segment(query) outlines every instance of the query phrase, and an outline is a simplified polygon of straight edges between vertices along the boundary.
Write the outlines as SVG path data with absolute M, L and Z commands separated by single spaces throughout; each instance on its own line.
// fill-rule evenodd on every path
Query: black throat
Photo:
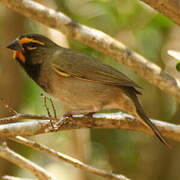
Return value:
M 22 65 L 20 66 L 24 66 L 23 67 L 27 73 L 34 81 L 38 83 L 38 79 L 39 79 L 42 66 L 41 64 L 36 64 L 28 63 L 28 61 L 24 63 L 19 61 L 18 62 Z
M 45 91 L 47 92 L 51 92 L 51 87 L 49 83 L 48 79 L 44 78 L 42 80 L 41 76 L 42 64 L 35 64 L 29 63 L 25 63 L 18 61 L 30 77 Z

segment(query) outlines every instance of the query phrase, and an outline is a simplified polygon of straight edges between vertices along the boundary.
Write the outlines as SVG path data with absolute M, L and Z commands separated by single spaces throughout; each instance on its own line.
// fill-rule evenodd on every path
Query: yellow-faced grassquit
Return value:
M 125 75 L 110 66 L 103 64 L 95 58 L 71 49 L 64 48 L 59 46 L 44 36 L 37 34 L 25 34 L 16 38 L 7 48 L 14 50 L 14 57 L 20 64 L 31 78 L 43 89 L 48 93 L 52 95 L 59 100 L 63 108 L 64 114 L 85 114 L 97 112 L 102 110 L 119 109 L 124 111 L 132 115 L 151 129 L 161 142 L 167 145 L 166 141 L 156 126 L 148 118 L 139 102 L 137 95 L 141 94 L 137 89 L 140 87 L 137 85 Z

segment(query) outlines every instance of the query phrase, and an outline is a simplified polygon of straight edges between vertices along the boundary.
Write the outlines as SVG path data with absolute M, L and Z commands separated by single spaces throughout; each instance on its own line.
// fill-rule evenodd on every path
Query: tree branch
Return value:
M 161 13 L 162 13 L 168 17 L 177 24 L 180 25 L 180 10 L 179 12 L 180 6 L 180 1 L 178 0 L 140 0 L 146 3 Z
M 83 128 L 95 128 L 118 129 L 123 129 L 136 131 L 141 132 L 148 134 L 153 135 L 152 131 L 142 124 L 141 122 L 136 120 L 132 117 L 126 114 L 122 113 L 98 113 L 93 115 L 93 117 L 88 117 L 84 116 L 80 117 L 74 116 L 73 117 L 69 119 L 68 123 L 65 124 L 60 127 L 56 127 L 60 130 L 65 130 Z M 48 119 L 53 119 L 50 117 L 31 115 L 18 114 L 19 120 L 26 119 L 36 119 L 37 116 L 41 120 L 30 122 L 19 122 L 8 124 L 0 125 L 0 136 L 1 138 L 17 136 L 32 136 L 37 134 L 46 133 L 50 132 L 57 131 L 57 129 L 52 129 L 52 125 Z M 172 139 L 176 141 L 180 141 L 180 125 L 177 125 L 169 123 L 153 120 L 153 122 L 160 130 L 165 137 Z M 9 122 L 11 118 L 13 122 L 14 120 L 18 120 L 17 116 L 10 116 L 12 117 L 8 117 Z M 61 120 L 57 118 L 53 118 L 58 121 L 59 120 Z M 0 121 L 4 121 L 3 117 Z
M 31 161 L 25 158 L 8 148 L 6 144 L 5 143 L 1 145 L 0 146 L 0 157 L 1 157 L 7 160 L 12 162 L 20 167 L 28 170 L 33 174 L 40 180 L 54 180 L 56 179 L 49 174 L 41 167 L 37 165 Z
M 148 81 L 176 98 L 176 100 L 180 102 L 180 84 L 178 80 L 168 74 L 159 67 L 135 52 L 126 47 L 125 45 L 102 32 L 99 31 L 80 24 L 74 21 L 67 16 L 62 13 L 46 7 L 30 0 L 0 0 L 5 6 L 14 10 L 28 17 L 36 20 L 50 27 L 58 30 L 63 32 L 68 37 L 77 40 L 98 50 L 112 57 L 119 62 L 120 62 L 134 70 L 137 73 Z
M 86 164 L 80 161 L 62 153 L 54 151 L 54 150 L 47 147 L 43 145 L 39 144 L 35 142 L 19 136 L 18 136 L 14 138 L 11 138 L 12 140 L 27 146 L 40 151 L 43 152 L 47 153 L 52 156 L 61 160 L 63 160 L 68 163 L 73 165 L 73 166 L 86 171 L 93 174 L 99 175 L 99 176 L 111 179 L 118 180 L 129 180 L 128 178 L 122 175 L 107 172 L 103 170 L 101 170 Z
M 34 179 L 25 178 L 21 178 L 7 175 L 1 177 L 2 179 L 3 180 L 32 180 Z

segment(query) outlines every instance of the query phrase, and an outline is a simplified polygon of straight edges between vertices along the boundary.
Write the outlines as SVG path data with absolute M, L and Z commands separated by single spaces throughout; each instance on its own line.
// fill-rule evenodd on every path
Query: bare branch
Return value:
M 23 114 L 17 113 L 16 115 L 8 117 L 0 118 L 0 124 L 3 124 L 16 121 L 26 119 L 42 120 L 47 120 L 45 119 L 52 120 L 58 120 L 57 118 L 44 116 L 36 115 L 27 114 Z
M 180 103 L 180 85 L 179 81 L 164 71 L 158 66 L 152 63 L 140 55 L 126 47 L 125 45 L 102 32 L 99 31 L 80 24 L 74 21 L 67 16 L 62 13 L 46 7 L 33 1 L 29 0 L 0 0 L 4 5 L 28 17 L 36 20 L 50 27 L 61 31 L 65 34 L 70 38 L 77 40 L 98 50 L 112 57 L 119 62 L 120 62 L 134 70 L 137 73 L 148 81 L 176 98 Z
M 101 170 L 86 164 L 80 161 L 62 153 L 54 151 L 54 150 L 47 147 L 43 145 L 39 144 L 35 142 L 19 136 L 16 137 L 11 139 L 17 142 L 32 148 L 40 151 L 43 152 L 47 153 L 52 156 L 61 160 L 67 161 L 66 162 L 71 164 L 75 167 L 79 168 L 88 172 L 94 174 L 104 177 L 116 180 L 129 180 L 128 178 L 122 175 L 106 172 L 107 171 Z
M 32 180 L 34 179 L 25 178 L 21 178 L 7 175 L 6 175 L 2 177 L 1 176 L 2 180 Z
M 57 119 L 57 114 L 55 106 L 51 98 L 49 98 L 49 100 L 51 104 L 53 111 L 55 119 L 56 117 Z
M 180 25 L 180 13 L 179 8 L 180 10 L 180 5 L 179 0 L 159 0 L 161 1 L 157 0 L 140 0 L 146 3 L 161 13 L 162 13 L 168 17 L 177 24 Z
M 60 127 L 59 130 L 63 130 L 83 128 L 98 128 L 119 129 L 123 129 L 136 131 L 141 132 L 143 132 L 147 134 L 153 135 L 152 131 L 142 124 L 141 122 L 134 119 L 130 116 L 126 114 L 122 113 L 118 112 L 120 113 L 104 113 L 106 114 L 100 113 L 94 114 L 93 117 L 88 117 L 84 116 L 78 117 L 72 116 L 74 117 L 70 118 L 69 122 Z M 8 124 L 0 125 L 0 136 L 1 138 L 17 136 L 32 136 L 38 134 L 51 132 L 56 130 L 51 128 L 51 124 L 49 120 L 53 118 L 51 117 L 22 114 L 18 114 L 19 120 L 26 119 L 39 119 L 38 121 L 28 122 L 20 122 Z M 159 129 L 162 132 L 163 136 L 177 141 L 180 141 L 180 125 L 177 125 L 160 121 L 154 120 L 153 121 L 153 122 Z M 17 116 L 11 116 L 13 117 L 8 117 L 9 120 L 14 118 L 18 120 Z M 55 118 L 54 118 L 57 121 L 61 119 Z
M 44 106 L 47 112 L 49 118 L 50 116 L 51 118 L 51 114 L 49 108 L 47 104 L 47 100 L 49 100 L 48 97 L 42 94 L 41 95 L 43 98 L 44 102 Z
M 4 142 L 3 145 L 0 145 L 0 157 L 1 157 L 7 160 L 12 162 L 20 167 L 30 171 L 33 174 L 40 180 L 55 180 L 55 178 L 54 178 L 41 167 L 37 165 L 31 161 L 25 158 L 8 148 Z

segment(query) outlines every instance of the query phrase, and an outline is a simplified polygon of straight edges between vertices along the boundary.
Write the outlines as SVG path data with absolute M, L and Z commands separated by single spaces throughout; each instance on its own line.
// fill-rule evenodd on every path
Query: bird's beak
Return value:
M 12 50 L 19 51 L 19 50 L 23 50 L 23 47 L 19 44 L 18 40 L 15 40 L 13 41 L 6 47 Z

